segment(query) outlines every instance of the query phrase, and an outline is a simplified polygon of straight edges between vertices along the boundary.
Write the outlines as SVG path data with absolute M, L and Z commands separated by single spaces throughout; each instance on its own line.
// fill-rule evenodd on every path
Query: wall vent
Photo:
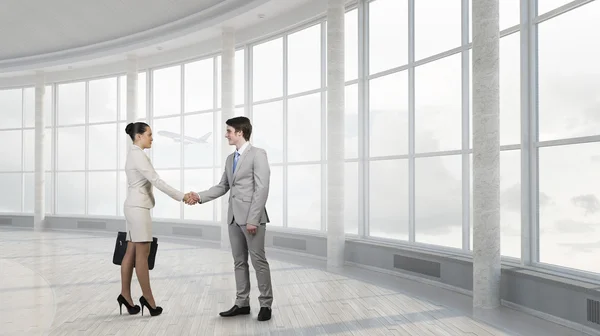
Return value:
M 2 217 L 0 217 L 0 225 L 8 225 L 6 226 L 12 225 L 12 218 Z
M 422 259 L 414 258 L 395 254 L 393 257 L 393 264 L 394 268 L 402 269 L 408 271 L 425 275 L 433 277 L 440 278 L 441 274 L 441 266 L 439 262 L 435 262 Z
M 593 300 L 589 299 L 587 299 L 587 321 L 590 322 L 597 324 L 600 324 L 600 301 Z
M 173 235 L 188 236 L 194 236 L 201 237 L 203 236 L 203 232 L 201 228 L 200 228 L 178 227 L 177 226 L 173 227 L 172 226 L 172 231 Z
M 78 221 L 77 224 L 77 228 L 80 229 L 85 229 L 102 230 L 106 230 L 106 222 L 90 221 Z
M 300 239 L 290 238 L 277 236 L 273 236 L 273 246 L 281 247 L 291 249 L 297 250 L 306 251 L 306 240 Z

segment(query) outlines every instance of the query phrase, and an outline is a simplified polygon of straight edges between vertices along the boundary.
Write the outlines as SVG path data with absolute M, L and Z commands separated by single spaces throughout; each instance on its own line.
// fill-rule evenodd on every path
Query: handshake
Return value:
M 190 205 L 194 205 L 200 202 L 200 197 L 197 193 L 193 192 L 189 192 L 185 194 L 183 200 L 186 204 Z

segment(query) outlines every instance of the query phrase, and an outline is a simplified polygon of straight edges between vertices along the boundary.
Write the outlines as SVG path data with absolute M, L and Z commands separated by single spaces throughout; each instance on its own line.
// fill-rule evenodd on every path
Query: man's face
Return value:
M 241 131 L 236 132 L 234 128 L 230 126 L 227 126 L 226 132 L 225 136 L 228 140 L 229 145 L 236 145 L 242 141 L 243 141 L 243 132 Z

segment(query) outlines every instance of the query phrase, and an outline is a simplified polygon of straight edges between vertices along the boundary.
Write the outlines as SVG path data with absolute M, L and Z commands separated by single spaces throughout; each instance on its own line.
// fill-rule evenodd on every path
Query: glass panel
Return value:
M 86 82 L 77 82 L 75 83 L 71 83 L 58 85 L 58 124 L 62 125 L 85 124 L 86 102 Z
M 272 98 L 283 96 L 283 38 L 278 38 L 253 47 L 253 100 L 255 102 Z
M 408 81 L 407 72 L 403 71 L 375 79 L 371 80 L 369 92 L 370 96 L 369 102 L 370 106 L 369 116 L 370 120 L 370 156 L 373 157 L 393 155 L 402 155 L 408 153 Z
M 415 144 L 417 153 L 456 150 L 462 148 L 462 141 L 461 132 L 462 128 L 461 67 L 461 54 L 459 53 L 415 68 Z
M 171 67 L 155 70 L 153 74 L 153 113 L 154 117 L 178 114 L 181 114 L 181 66 L 175 66 Z
M 205 113 L 185 116 L 184 129 L 184 153 L 185 167 L 195 167 L 212 166 L 214 161 L 214 136 L 212 135 L 213 125 L 213 112 L 209 113 Z M 209 178 L 212 182 L 212 171 Z
M 294 98 L 288 100 L 288 145 L 287 154 L 289 162 L 321 161 L 321 94 L 317 93 Z
M 419 158 L 415 159 L 415 238 L 417 242 L 456 248 L 462 248 L 462 158 L 459 154 L 451 156 L 446 156 Z
M 0 171 L 22 171 L 22 130 L 12 130 L 10 131 L 0 131 L 0 144 L 2 144 L 0 147 Z
M 175 118 L 157 119 L 154 120 L 154 125 L 152 129 L 153 133 L 153 143 L 152 148 L 153 156 L 153 160 L 155 168 L 181 168 L 181 117 L 173 117 Z
M 253 108 L 253 128 L 251 140 L 253 144 L 266 150 L 268 157 L 270 163 L 281 163 L 283 160 L 283 110 L 282 101 L 277 101 L 271 103 L 255 105 Z
M 185 170 L 184 173 L 185 183 L 184 183 L 186 190 L 185 192 L 192 191 L 196 192 L 208 189 L 214 185 L 213 180 L 213 168 L 208 168 L 206 169 L 201 169 Z M 199 204 L 192 206 L 184 205 L 184 219 L 196 220 L 213 221 L 213 212 L 215 207 L 215 203 L 222 202 L 222 199 L 218 199 L 205 204 Z M 227 195 L 222 197 L 228 197 Z
M 600 89 L 600 68 L 597 63 L 600 58 L 600 50 L 595 43 L 589 41 L 600 41 L 600 1 L 595 1 L 539 24 L 539 140 L 542 141 L 585 136 L 600 135 L 600 99 L 598 93 Z
M 209 58 L 184 65 L 185 79 L 184 93 L 185 105 L 184 112 L 189 112 L 207 110 L 212 109 L 214 106 L 213 84 L 214 80 L 214 58 Z
M 0 124 L 0 129 L 22 128 L 23 119 L 23 96 L 22 89 L 13 89 L 9 90 L 0 90 L 0 120 L 3 120 Z
M 289 35 L 288 36 L 288 93 L 293 94 L 307 91 L 319 88 L 321 85 L 321 25 L 318 24 Z
M 58 160 L 58 170 L 68 171 L 77 170 L 85 170 L 85 126 L 81 126 L 77 127 L 57 128 L 58 135 L 57 152 Z
M 117 169 L 117 135 L 116 124 L 105 124 L 103 125 L 89 125 L 89 163 L 88 170 L 98 170 Z
M 369 3 L 369 72 L 372 74 L 400 66 L 408 63 L 408 0 L 377 0 Z
M 321 230 L 321 189 L 321 165 L 300 165 L 296 166 L 288 166 L 288 227 L 293 228 L 316 230 Z
M 408 160 L 393 160 L 369 161 L 369 184 L 370 188 L 369 193 L 369 230 L 371 236 L 389 239 L 404 240 L 408 240 L 409 217 L 408 166 Z
M 600 265 L 597 261 L 600 250 L 599 238 L 600 234 L 600 191 L 597 186 L 598 176 L 600 169 L 600 143 L 593 143 L 539 148 L 539 240 L 540 262 L 562 266 L 581 270 L 600 273 Z
M 415 1 L 415 59 L 418 60 L 461 46 L 461 0 L 425 1 Z M 458 68 L 460 71 L 460 63 Z
M 0 193 L 0 213 L 21 213 L 22 189 L 22 173 L 0 173 L 0 186 L 2 186 L 2 193 Z
M 116 215 L 117 197 L 117 172 L 90 172 L 88 175 L 88 215 L 107 215 L 114 216 Z
M 99 122 L 116 121 L 117 115 L 117 77 L 108 78 L 90 81 L 88 91 L 89 89 L 89 122 L 92 123 Z
M 68 214 L 81 215 L 85 214 L 85 172 L 77 172 L 59 173 L 55 174 L 57 178 L 56 183 L 57 192 L 56 213 L 59 214 Z

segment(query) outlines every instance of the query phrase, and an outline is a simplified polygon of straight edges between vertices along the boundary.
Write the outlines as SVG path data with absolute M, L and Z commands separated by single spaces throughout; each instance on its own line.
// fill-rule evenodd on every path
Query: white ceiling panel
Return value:
M 1 0 L 0 5 L 0 40 L 2 44 L 0 51 L 0 60 L 12 59 L 56 52 L 100 43 L 139 33 L 171 23 L 201 12 L 226 1 L 227 0 Z

